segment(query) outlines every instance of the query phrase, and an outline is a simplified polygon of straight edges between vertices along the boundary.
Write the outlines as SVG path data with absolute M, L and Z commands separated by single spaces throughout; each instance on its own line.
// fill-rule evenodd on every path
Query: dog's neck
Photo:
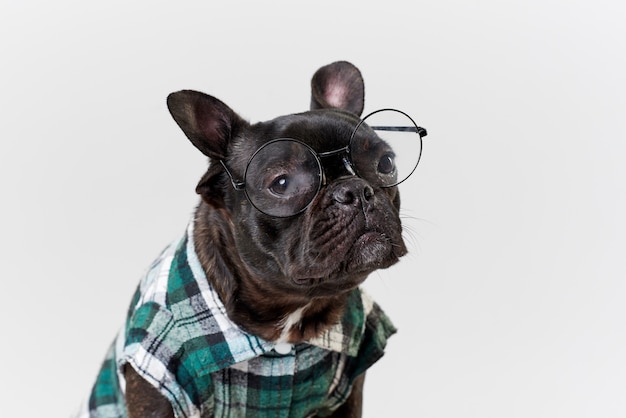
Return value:
M 202 202 L 196 212 L 194 231 L 195 250 L 208 279 L 222 301 L 231 320 L 243 329 L 268 341 L 296 343 L 309 340 L 324 332 L 339 320 L 345 307 L 349 292 L 340 293 L 336 296 L 319 298 L 289 295 L 274 288 L 265 281 L 254 277 L 235 251 L 222 250 L 236 248 L 233 233 L 232 219 L 225 210 L 215 209 Z

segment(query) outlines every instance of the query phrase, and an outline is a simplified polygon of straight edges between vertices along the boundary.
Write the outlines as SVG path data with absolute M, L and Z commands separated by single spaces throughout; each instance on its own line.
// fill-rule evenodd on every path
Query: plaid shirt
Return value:
M 342 320 L 322 335 L 308 342 L 274 349 L 275 344 L 244 332 L 226 316 L 225 308 L 207 279 L 194 251 L 192 222 L 181 241 L 168 247 L 152 265 L 138 287 L 131 303 L 126 323 L 109 350 L 94 385 L 88 402 L 80 416 L 87 417 L 123 417 L 127 416 L 124 396 L 125 384 L 122 367 L 129 362 L 142 377 L 157 388 L 170 402 L 176 417 L 290 417 L 327 416 L 349 397 L 353 380 L 381 357 L 387 340 L 396 330 L 381 309 L 359 288 L 352 292 Z

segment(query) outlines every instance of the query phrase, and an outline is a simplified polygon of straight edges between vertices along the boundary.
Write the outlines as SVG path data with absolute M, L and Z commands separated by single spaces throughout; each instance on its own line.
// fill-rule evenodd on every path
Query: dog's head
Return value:
M 210 167 L 196 188 L 205 205 L 222 214 L 230 225 L 236 248 L 227 249 L 237 254 L 252 273 L 279 291 L 295 295 L 328 296 L 354 289 L 374 270 L 391 266 L 407 252 L 401 233 L 399 192 L 394 182 L 383 177 L 393 175 L 393 153 L 382 139 L 360 119 L 364 102 L 364 85 L 359 69 L 346 62 L 337 62 L 321 68 L 313 75 L 311 110 L 303 113 L 287 115 L 265 122 L 249 124 L 220 100 L 202 93 L 188 90 L 172 93 L 168 98 L 168 107 L 175 120 L 194 145 L 210 159 Z

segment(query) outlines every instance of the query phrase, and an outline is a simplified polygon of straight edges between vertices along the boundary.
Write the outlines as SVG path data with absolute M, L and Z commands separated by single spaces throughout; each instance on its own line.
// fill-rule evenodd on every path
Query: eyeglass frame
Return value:
M 326 185 L 326 179 L 324 167 L 321 159 L 345 153 L 342 158 L 342 162 L 351 175 L 361 178 L 357 173 L 350 158 L 350 150 L 353 139 L 361 125 L 364 124 L 366 119 L 375 114 L 385 111 L 395 111 L 407 117 L 413 124 L 413 126 L 369 126 L 369 128 L 375 131 L 384 131 L 407 132 L 418 133 L 420 144 L 420 151 L 416 162 L 412 170 L 405 178 L 400 181 L 390 185 L 377 186 L 381 188 L 389 188 L 397 186 L 408 179 L 416 169 L 421 159 L 422 149 L 422 140 L 428 133 L 426 129 L 417 125 L 411 116 L 404 112 L 393 108 L 384 108 L 371 112 L 361 119 L 354 129 L 347 145 L 336 150 L 328 151 L 319 153 L 308 144 L 295 138 L 290 138 L 286 137 L 273 139 L 262 145 L 256 150 L 248 160 L 244 174 L 244 180 L 236 181 L 223 159 L 218 160 L 229 177 L 233 188 L 238 191 L 244 191 L 246 198 L 255 209 L 268 216 L 276 218 L 287 218 L 299 215 L 303 212 L 312 204 L 322 187 Z M 282 141 L 289 141 L 297 143 L 303 146 L 310 151 L 315 158 L 319 169 L 319 180 L 317 189 L 310 202 L 301 209 L 293 214 L 284 216 L 271 215 L 257 207 L 247 192 L 245 179 L 247 175 L 248 169 L 255 156 L 263 149 L 271 144 Z

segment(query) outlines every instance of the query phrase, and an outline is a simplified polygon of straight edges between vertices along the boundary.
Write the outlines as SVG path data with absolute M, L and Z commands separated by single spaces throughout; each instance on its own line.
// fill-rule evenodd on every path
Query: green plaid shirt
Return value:
M 343 319 L 322 335 L 306 343 L 274 349 L 275 344 L 244 332 L 226 316 L 225 308 L 207 279 L 194 251 L 192 221 L 186 233 L 180 241 L 168 247 L 152 265 L 138 287 L 131 303 L 126 323 L 108 352 L 86 405 L 80 415 L 84 417 L 123 417 L 127 416 L 124 395 L 125 382 L 121 369 L 127 363 L 131 364 L 141 376 L 153 385 L 170 401 L 176 417 L 302 417 L 329 415 L 349 397 L 353 380 L 381 357 L 388 337 L 396 330 L 381 309 L 360 289 L 352 291 Z

